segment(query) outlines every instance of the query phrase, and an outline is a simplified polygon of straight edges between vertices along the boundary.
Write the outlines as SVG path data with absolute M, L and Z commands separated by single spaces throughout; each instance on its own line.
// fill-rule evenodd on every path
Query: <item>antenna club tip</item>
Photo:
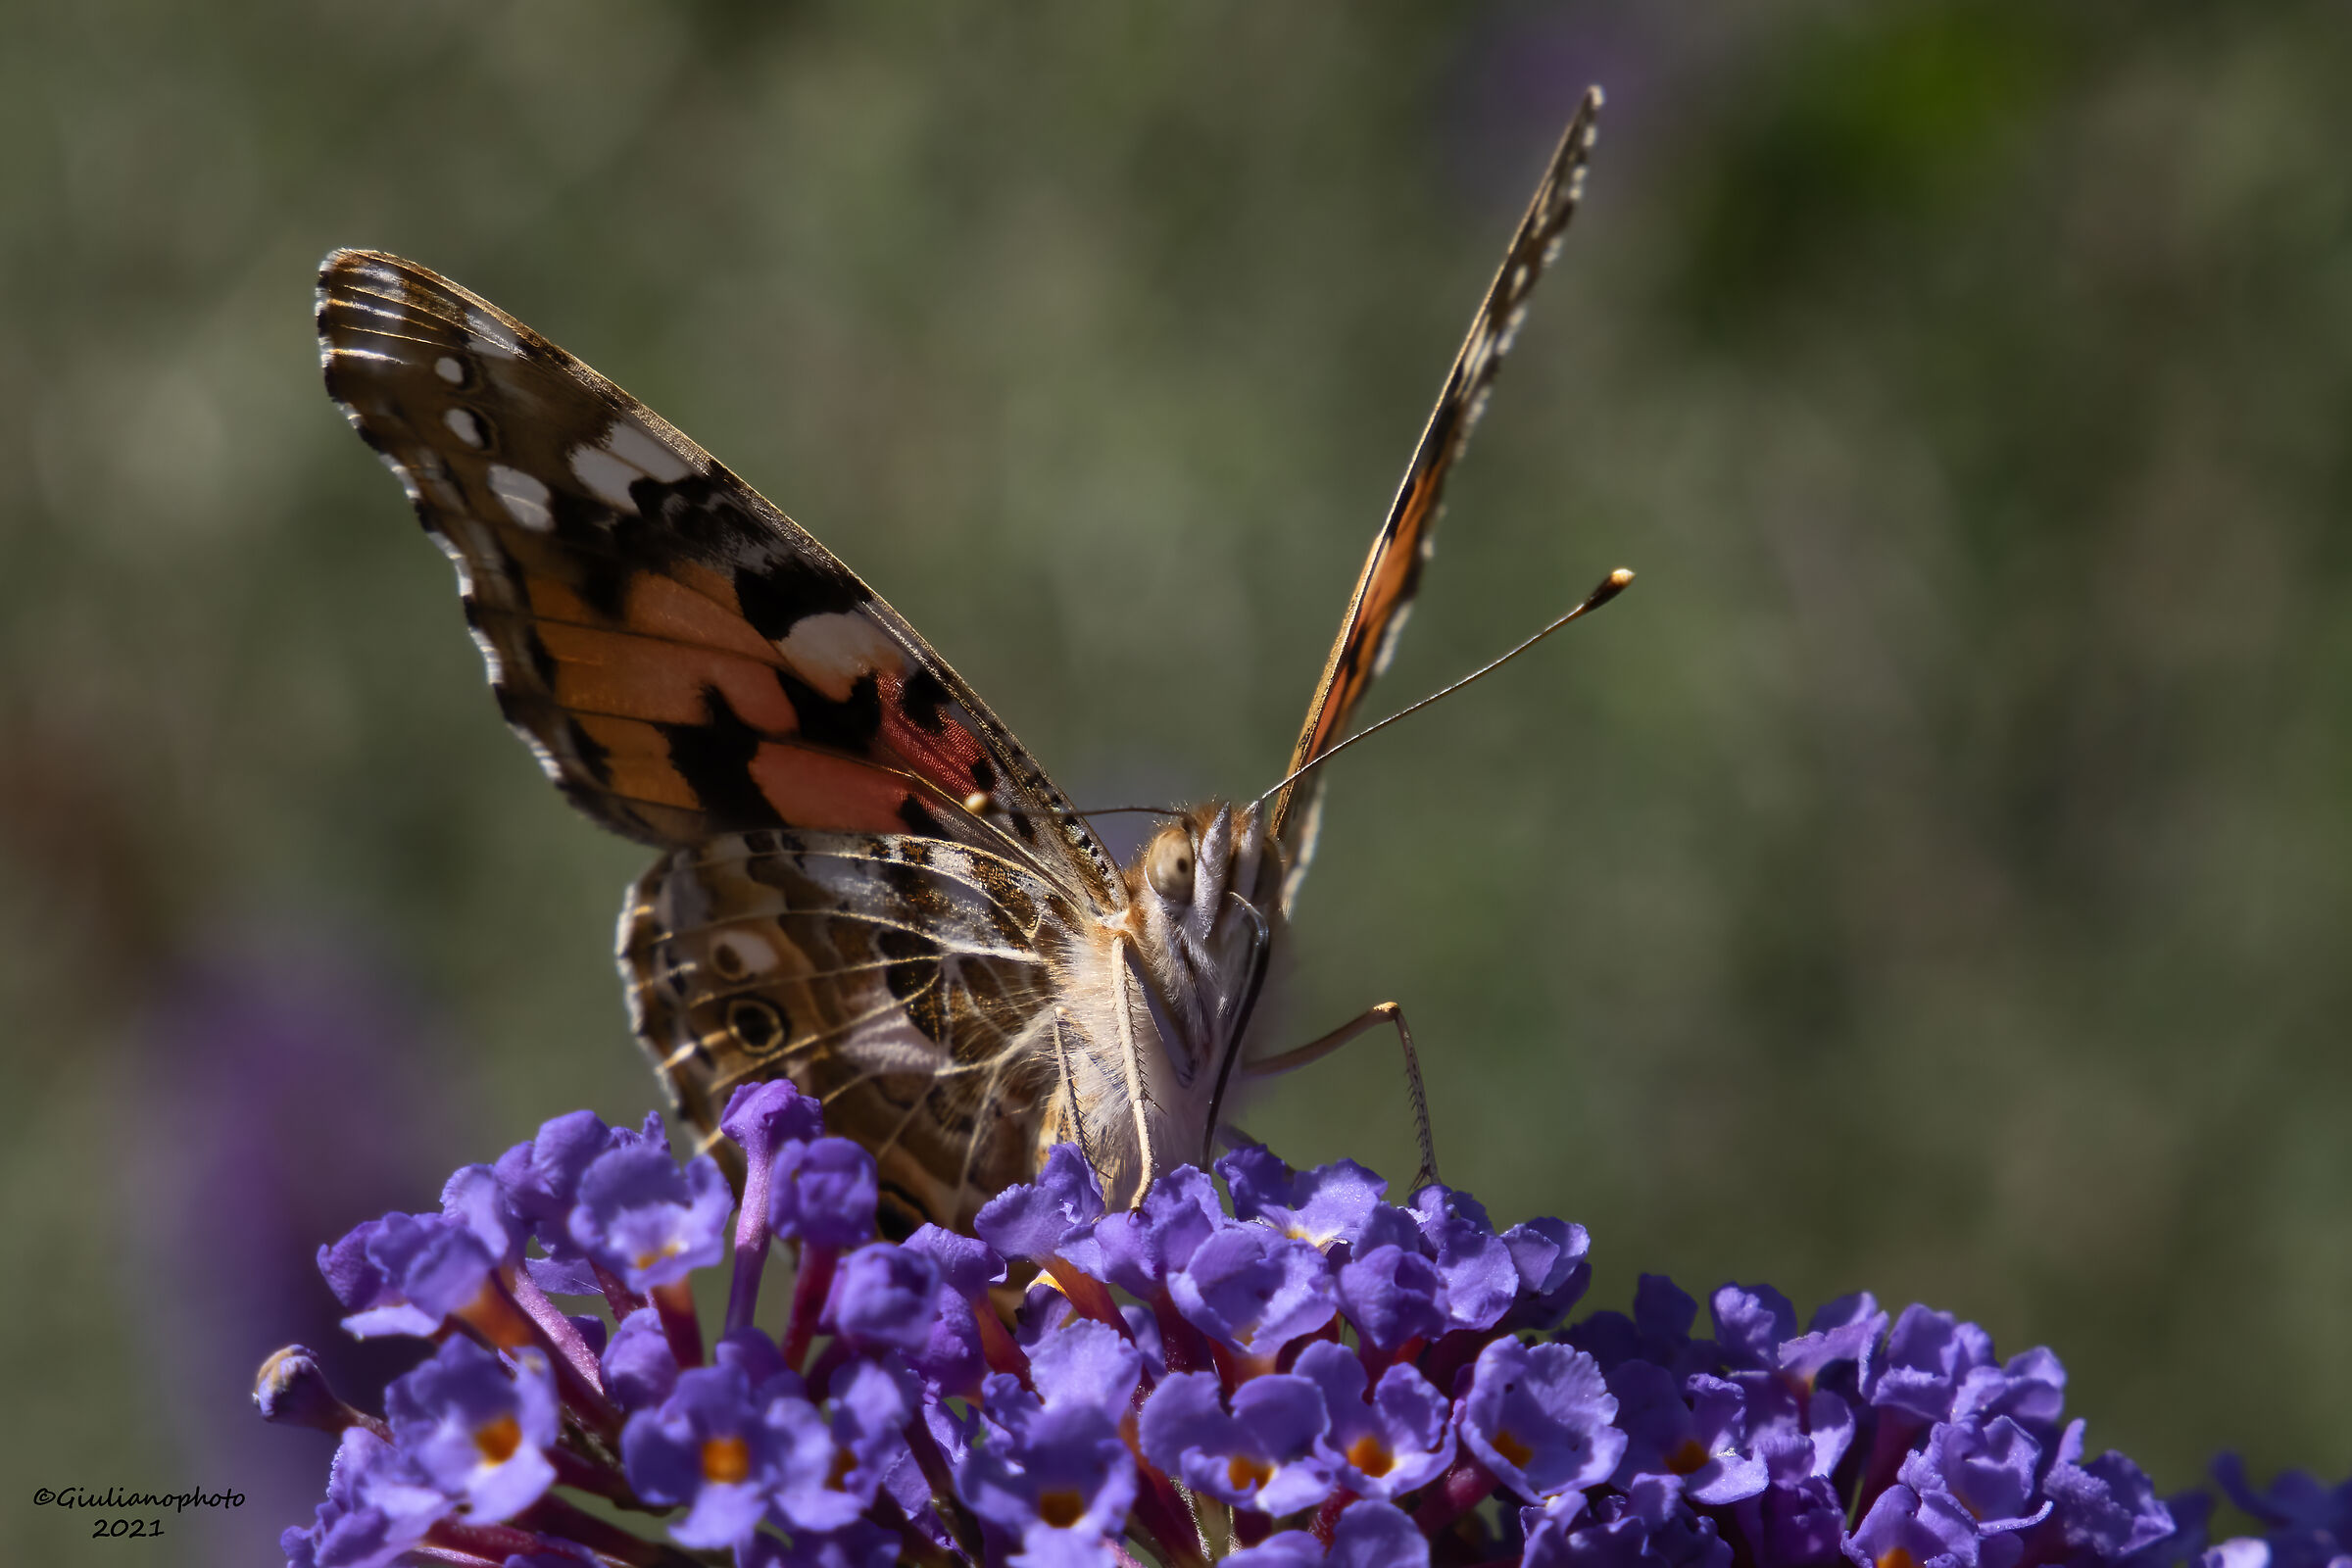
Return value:
M 1598 608 L 1613 599 L 1631 583 L 1635 575 L 1630 569 L 1619 568 L 1610 572 L 1592 592 L 1580 608 L 1579 612 Z

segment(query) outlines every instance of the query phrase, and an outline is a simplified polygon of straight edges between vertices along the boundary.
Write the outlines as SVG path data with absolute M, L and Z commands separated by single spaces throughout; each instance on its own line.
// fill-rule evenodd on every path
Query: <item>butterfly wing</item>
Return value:
M 1023 864 L 1080 903 L 1115 907 L 1124 900 L 1116 873 L 1082 819 L 980 700 L 900 616 L 815 540 L 674 428 L 574 358 L 479 298 L 418 265 L 381 254 L 340 250 L 321 269 L 318 318 L 327 387 L 358 430 L 402 479 L 425 527 L 457 564 L 467 616 L 505 714 L 569 800 L 608 828 L 673 849 L 731 832 L 783 828 L 935 836 L 985 848 Z
M 775 830 L 726 835 L 665 856 L 635 887 L 622 914 L 619 948 L 635 1024 L 684 1113 L 708 1130 L 740 1082 L 785 1075 L 825 1102 L 828 1126 L 875 1153 L 890 1229 L 903 1233 L 927 1220 L 952 1228 L 967 1225 L 987 1197 L 1032 1174 L 1039 1117 L 1060 1070 L 1052 1033 L 1082 912 L 1050 883 L 1011 858 L 927 838 Z
M 1340 743 L 1361 696 L 1391 658 L 1430 551 L 1445 481 L 1470 436 L 1535 284 L 1552 258 L 1581 195 L 1584 169 L 1594 138 L 1601 94 L 1590 89 L 1562 137 L 1454 362 L 1386 520 L 1375 538 L 1316 688 L 1285 775 L 1295 773 Z M 1290 871 L 1284 897 L 1287 907 L 1310 861 L 1320 805 L 1320 772 L 1282 788 L 1274 800 L 1270 823 L 1286 844 Z
M 898 1221 L 966 1222 L 984 1197 L 1030 1174 L 1044 1102 L 1066 1057 L 1050 1044 L 1080 928 L 1124 906 L 1124 887 L 1081 818 L 979 699 L 896 612 L 809 536 L 663 420 L 514 318 L 419 266 L 377 253 L 336 252 L 321 273 L 318 318 L 329 392 L 404 483 L 425 527 L 456 564 L 468 619 L 504 712 L 562 790 L 596 821 L 665 850 L 623 907 L 619 953 L 637 1028 L 684 1113 L 709 1136 L 736 1084 L 784 1075 L 826 1101 L 830 1124 L 874 1151 Z

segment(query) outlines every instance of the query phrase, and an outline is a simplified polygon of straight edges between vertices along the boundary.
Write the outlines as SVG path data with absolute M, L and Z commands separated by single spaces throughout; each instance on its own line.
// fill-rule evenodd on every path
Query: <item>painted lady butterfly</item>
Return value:
M 1077 1141 L 1114 1202 L 1138 1199 L 1157 1170 L 1207 1157 L 1272 945 L 1312 851 L 1320 773 L 1290 780 L 1266 802 L 1194 807 L 1167 819 L 1125 869 L 985 704 L 904 619 L 809 535 L 667 423 L 581 363 L 478 297 L 418 266 L 384 254 L 339 250 L 323 264 L 317 313 L 328 392 L 404 485 L 423 524 L 456 564 L 466 616 L 504 714 L 576 808 L 663 853 L 626 897 L 618 948 L 636 1028 L 681 1110 L 708 1138 L 737 1084 L 782 1073 L 825 1102 L 830 1124 L 875 1153 L 894 1230 L 930 1220 L 960 1229 L 990 1195 L 1029 1176 L 1054 1142 Z M 1294 773 L 1332 750 L 1395 643 L 1424 564 L 1443 484 L 1472 426 L 1529 295 L 1575 209 L 1600 98 L 1592 91 L 1572 121 L 1482 305 L 1357 583 L 1291 759 Z M 1242 1072 L 1298 1066 L 1394 1007 Z

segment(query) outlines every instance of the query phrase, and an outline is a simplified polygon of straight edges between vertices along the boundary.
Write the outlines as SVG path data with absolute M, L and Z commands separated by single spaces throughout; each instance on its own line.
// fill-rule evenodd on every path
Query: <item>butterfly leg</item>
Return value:
M 1112 939 L 1119 950 L 1114 956 L 1115 968 L 1120 978 L 1116 1014 L 1125 1076 L 1138 1143 L 1141 1174 L 1129 1206 L 1140 1208 L 1156 1176 L 1148 1118 L 1148 1104 L 1133 1028 L 1127 989 L 1132 979 L 1125 950 L 1127 939 L 1123 934 Z
M 1078 1144 L 1081 1154 L 1089 1166 L 1099 1172 L 1100 1166 L 1089 1144 L 1086 1126 L 1077 1096 L 1075 1077 L 1063 1032 L 1064 1010 L 1056 1007 L 1053 1034 L 1073 1140 Z
M 1364 1013 L 1316 1040 L 1271 1056 L 1242 1063 L 1242 1071 L 1252 1079 L 1281 1075 L 1312 1063 L 1372 1029 L 1393 1023 L 1400 1044 L 1418 1140 L 1420 1165 L 1412 1188 L 1415 1192 L 1438 1181 L 1431 1122 L 1427 1106 L 1424 1083 L 1406 1022 L 1398 1004 L 1391 1001 L 1369 1007 Z

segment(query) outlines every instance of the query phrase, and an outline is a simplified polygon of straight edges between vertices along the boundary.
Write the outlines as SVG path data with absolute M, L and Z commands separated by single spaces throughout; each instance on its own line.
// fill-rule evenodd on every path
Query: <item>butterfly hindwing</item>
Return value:
M 1601 100 L 1597 88 L 1589 90 L 1557 148 L 1454 361 L 1393 505 L 1363 565 L 1285 772 L 1293 774 L 1341 742 L 1359 700 L 1391 658 L 1429 555 L 1446 480 L 1471 434 L 1534 285 L 1549 263 L 1579 201 Z M 1319 771 L 1280 791 L 1273 805 L 1272 826 L 1290 847 L 1290 892 L 1294 892 L 1311 858 L 1320 787 Z
M 408 261 L 348 250 L 328 257 L 319 283 L 318 322 L 329 392 L 406 486 L 423 523 L 458 564 L 468 617 L 504 711 L 564 793 L 597 821 L 665 847 L 760 828 L 921 834 L 986 847 L 1020 858 L 1083 899 L 1115 900 L 1116 875 L 1081 819 L 995 717 L 908 625 L 822 546 L 672 427 L 576 360 L 473 294 Z
M 1030 1175 L 1039 1111 L 1056 1077 L 1049 1037 L 1081 912 L 1050 884 L 1008 859 L 928 838 L 774 831 L 728 835 L 667 857 L 641 879 L 623 911 L 619 947 L 637 1030 L 690 1119 L 710 1128 L 737 1084 L 785 1075 L 825 1103 L 828 1127 L 873 1152 L 893 1213 L 903 1223 L 965 1224 L 989 1195 Z

